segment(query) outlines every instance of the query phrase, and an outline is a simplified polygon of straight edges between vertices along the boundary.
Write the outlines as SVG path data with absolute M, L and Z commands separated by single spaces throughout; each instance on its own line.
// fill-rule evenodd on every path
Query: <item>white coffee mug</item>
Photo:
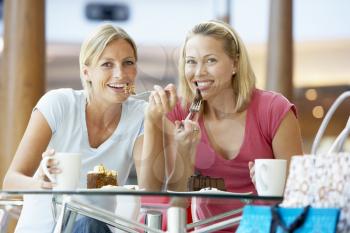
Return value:
M 41 162 L 41 166 L 45 174 L 51 182 L 55 182 L 56 184 L 52 190 L 74 190 L 78 187 L 79 183 L 81 166 L 81 153 L 67 153 L 57 152 L 52 156 L 47 156 L 43 158 Z M 50 173 L 47 167 L 48 160 L 55 159 L 58 163 L 58 168 L 61 169 L 61 173 L 57 174 L 50 174 Z
M 287 161 L 282 159 L 255 159 L 255 176 L 256 188 L 259 196 L 283 196 L 286 178 L 287 165 Z

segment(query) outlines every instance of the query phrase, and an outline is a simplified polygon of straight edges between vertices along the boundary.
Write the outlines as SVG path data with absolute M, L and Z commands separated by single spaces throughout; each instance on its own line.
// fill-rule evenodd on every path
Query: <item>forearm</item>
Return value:
M 37 177 L 33 176 L 40 165 L 40 162 L 42 158 L 42 154 L 47 147 L 51 139 L 52 133 L 51 129 L 46 119 L 40 111 L 36 110 L 32 114 L 25 132 L 16 152 L 9 168 L 4 179 L 3 185 L 3 189 L 12 190 L 26 190 L 41 189 L 44 181 L 41 177 Z
M 175 165 L 173 169 L 172 175 L 169 178 L 169 183 L 168 187 L 170 190 L 181 191 L 187 191 L 187 184 L 188 178 L 194 174 L 194 159 L 192 158 L 195 158 L 196 150 L 195 146 L 191 146 L 191 148 L 187 148 L 180 146 L 176 146 L 176 154 Z
M 7 190 L 36 190 L 41 189 L 41 181 L 37 179 L 34 177 L 27 176 L 21 173 L 15 171 L 11 171 L 9 170 L 6 175 L 3 182 L 3 186 L 2 189 Z
M 163 145 L 163 132 L 161 122 L 161 120 L 157 121 L 151 120 L 146 117 L 145 120 L 145 127 L 143 147 L 141 160 L 140 171 L 139 183 L 140 187 L 144 188 L 148 191 L 160 191 L 163 183 L 165 171 L 165 167 Z

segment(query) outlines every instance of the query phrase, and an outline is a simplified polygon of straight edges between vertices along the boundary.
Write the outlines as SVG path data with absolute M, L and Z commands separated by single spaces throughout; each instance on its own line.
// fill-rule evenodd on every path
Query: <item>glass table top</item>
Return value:
M 107 196 L 120 195 L 145 196 L 151 196 L 174 197 L 192 197 L 215 198 L 238 199 L 261 200 L 281 201 L 284 198 L 281 196 L 260 196 L 251 192 L 243 193 L 236 193 L 223 191 L 213 190 L 206 190 L 187 192 L 177 192 L 173 191 L 159 192 L 152 192 L 141 190 L 135 190 L 124 188 L 119 189 L 81 189 L 65 191 L 51 190 L 0 190 L 0 197 L 9 196 L 28 195 L 26 194 L 35 195 L 44 195 L 48 194 L 57 195 L 95 195 Z
M 113 227 L 124 229 L 129 229 L 132 233 L 136 228 L 139 230 L 148 230 L 148 232 L 165 232 L 148 227 L 146 223 L 142 223 L 141 216 L 145 217 L 151 211 L 160 211 L 164 217 L 168 214 L 168 229 L 174 228 L 173 232 L 178 232 L 177 227 L 180 225 L 188 230 L 201 226 L 206 226 L 201 230 L 209 230 L 207 232 L 213 232 L 217 229 L 222 229 L 229 226 L 233 226 L 238 224 L 241 218 L 238 214 L 242 213 L 242 208 L 247 204 L 255 204 L 274 205 L 282 201 L 284 197 L 278 196 L 259 196 L 254 193 L 236 193 L 207 189 L 194 192 L 176 192 L 172 191 L 156 192 L 152 192 L 136 189 L 131 189 L 134 187 L 115 187 L 112 189 L 81 189 L 65 191 L 47 190 L 0 190 L 0 206 L 17 206 L 21 207 L 26 196 L 43 197 L 48 197 L 52 202 L 52 208 L 56 221 L 55 228 L 55 232 L 67 232 L 62 230 L 69 220 L 65 217 L 70 215 L 85 216 L 97 219 L 106 223 Z M 207 213 L 204 218 L 196 217 L 196 208 L 205 208 L 213 204 L 217 206 L 219 211 L 212 213 Z M 169 217 L 169 210 L 175 210 L 183 213 L 175 218 Z M 186 224 L 186 213 L 189 209 L 192 214 L 193 222 Z M 130 218 L 137 209 L 137 216 L 130 226 Z M 125 218 L 124 216 L 128 210 L 131 216 Z M 123 216 L 118 215 L 123 212 Z

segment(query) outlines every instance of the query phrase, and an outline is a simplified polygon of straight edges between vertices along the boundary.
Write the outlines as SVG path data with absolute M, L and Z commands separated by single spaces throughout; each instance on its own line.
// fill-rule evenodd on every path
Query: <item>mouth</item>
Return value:
M 134 84 L 128 83 L 110 83 L 106 85 L 113 90 L 113 91 L 121 93 L 122 92 L 126 94 L 134 94 L 135 92 L 135 88 Z
M 200 91 L 204 91 L 209 89 L 214 82 L 215 81 L 209 80 L 195 80 L 194 83 L 196 83 L 196 89 L 197 87 Z
M 122 89 L 129 84 L 124 83 L 118 84 L 120 83 L 111 83 L 106 85 L 108 86 L 108 87 L 116 89 Z

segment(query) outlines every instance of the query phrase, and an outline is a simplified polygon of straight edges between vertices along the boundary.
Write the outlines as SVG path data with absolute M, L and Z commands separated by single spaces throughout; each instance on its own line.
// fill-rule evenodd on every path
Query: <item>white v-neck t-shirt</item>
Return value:
M 118 125 L 113 134 L 103 143 L 97 148 L 92 148 L 89 143 L 86 122 L 86 97 L 83 90 L 63 89 L 56 89 L 48 92 L 41 98 L 34 109 L 38 110 L 43 114 L 49 125 L 52 131 L 52 137 L 48 147 L 55 149 L 56 152 L 80 152 L 82 155 L 82 161 L 81 174 L 79 188 L 86 188 L 86 174 L 99 164 L 104 164 L 108 169 L 112 169 L 118 171 L 118 185 L 124 185 L 129 175 L 131 167 L 134 164 L 132 155 L 134 144 L 138 136 L 142 135 L 144 130 L 144 112 L 147 102 L 130 98 L 125 101 L 122 105 L 122 114 Z M 54 225 L 54 221 L 52 213 L 52 195 L 46 195 L 41 196 L 35 195 L 25 195 L 23 208 L 16 229 L 15 233 L 51 233 Z

